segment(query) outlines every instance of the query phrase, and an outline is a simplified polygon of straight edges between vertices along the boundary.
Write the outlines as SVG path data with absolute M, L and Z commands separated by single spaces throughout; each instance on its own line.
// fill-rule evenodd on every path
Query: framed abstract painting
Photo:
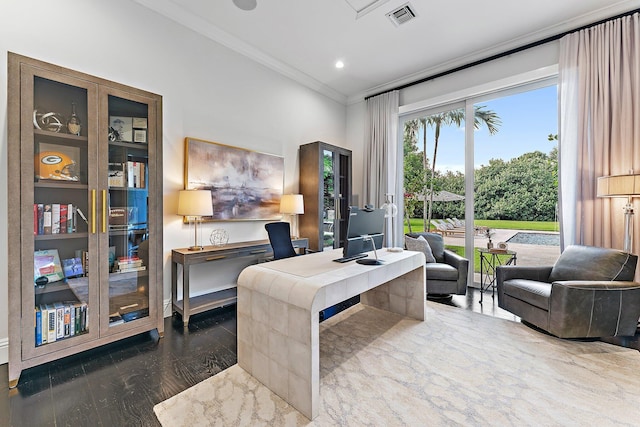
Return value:
M 284 184 L 284 157 L 187 137 L 185 141 L 185 176 L 184 181 L 185 189 L 211 190 L 212 196 L 213 216 L 203 218 L 204 221 L 269 220 L 280 220 L 279 206 Z

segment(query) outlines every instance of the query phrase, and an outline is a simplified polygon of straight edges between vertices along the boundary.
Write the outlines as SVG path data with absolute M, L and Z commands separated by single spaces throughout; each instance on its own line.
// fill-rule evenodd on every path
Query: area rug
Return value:
M 321 405 L 318 418 L 310 421 L 236 365 L 155 406 L 154 411 L 163 426 L 369 426 L 514 425 L 557 426 L 561 425 L 636 426 L 640 417 L 640 352 L 596 341 L 562 340 L 541 333 L 521 324 L 427 301 L 427 320 L 420 322 L 358 304 L 320 324 Z

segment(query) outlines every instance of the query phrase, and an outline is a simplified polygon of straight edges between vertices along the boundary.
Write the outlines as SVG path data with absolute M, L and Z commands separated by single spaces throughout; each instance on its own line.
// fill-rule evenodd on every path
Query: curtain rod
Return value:
M 418 80 L 400 85 L 365 97 L 364 99 L 367 100 L 373 97 L 396 90 L 400 90 L 438 78 L 479 65 L 532 48 L 557 40 L 571 33 L 593 27 L 613 20 L 632 15 L 636 13 L 640 12 L 640 9 L 635 9 L 630 11 L 583 26 L 578 28 L 563 32 L 519 47 L 478 60 L 441 72 L 422 78 Z

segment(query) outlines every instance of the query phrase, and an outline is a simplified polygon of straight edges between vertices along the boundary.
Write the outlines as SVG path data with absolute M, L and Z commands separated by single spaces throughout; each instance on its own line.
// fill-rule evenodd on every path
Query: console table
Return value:
M 342 248 L 250 266 L 243 270 L 238 279 L 237 328 L 238 346 L 238 365 L 311 420 L 318 415 L 320 396 L 319 314 L 321 310 L 360 294 L 361 303 L 421 320 L 425 319 L 425 258 L 423 253 L 410 251 L 396 252 L 379 251 L 378 255 L 385 263 L 377 266 L 358 264 L 354 261 L 341 264 L 331 261 L 342 256 Z
M 189 279 L 190 275 L 190 266 L 203 263 L 221 261 L 241 257 L 254 257 L 257 264 L 262 258 L 268 258 L 273 251 L 269 240 L 261 240 L 226 244 L 219 246 L 205 246 L 203 250 L 192 251 L 187 248 L 172 249 L 172 268 L 171 272 L 172 288 L 172 300 L 173 310 L 182 316 L 183 325 L 186 329 L 191 315 L 236 303 L 237 297 L 237 290 L 235 285 L 231 287 L 195 297 L 189 297 L 190 293 Z M 292 239 L 294 248 L 308 249 L 308 239 L 304 238 Z M 182 265 L 182 300 L 178 300 L 178 265 Z

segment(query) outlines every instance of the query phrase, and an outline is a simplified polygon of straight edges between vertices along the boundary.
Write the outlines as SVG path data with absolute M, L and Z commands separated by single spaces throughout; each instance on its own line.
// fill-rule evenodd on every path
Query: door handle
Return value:
M 102 193 L 102 214 L 103 212 L 102 219 L 102 233 L 106 233 L 106 226 L 107 216 L 106 207 L 107 193 L 103 188 Z
M 92 234 L 96 234 L 96 190 L 92 188 L 91 193 L 91 203 L 92 207 L 91 212 L 92 210 L 91 217 L 91 230 Z

